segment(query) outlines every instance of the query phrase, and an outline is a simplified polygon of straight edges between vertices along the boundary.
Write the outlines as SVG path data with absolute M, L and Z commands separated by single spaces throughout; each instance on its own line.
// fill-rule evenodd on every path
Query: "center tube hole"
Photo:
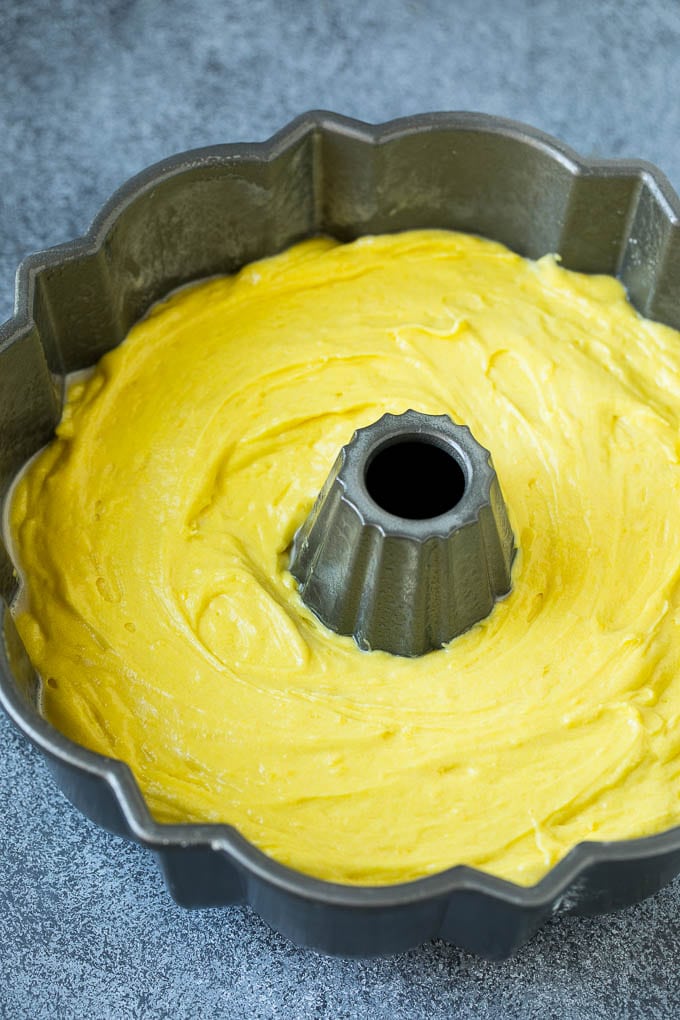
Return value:
M 369 495 L 380 508 L 393 515 L 407 519 L 420 520 L 437 517 L 451 510 L 460 502 L 465 490 L 465 474 L 453 452 L 426 437 L 410 437 L 392 442 L 380 449 L 369 462 L 365 470 L 365 482 Z

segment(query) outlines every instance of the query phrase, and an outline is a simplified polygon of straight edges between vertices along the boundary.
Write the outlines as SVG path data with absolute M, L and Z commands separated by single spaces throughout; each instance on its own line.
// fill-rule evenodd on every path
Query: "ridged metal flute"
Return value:
M 515 542 L 490 453 L 476 441 L 468 427 L 457 425 L 446 415 L 432 416 L 410 409 L 401 415 L 386 414 L 373 424 L 359 430 L 341 451 L 319 496 L 294 539 L 290 567 L 304 602 L 327 627 L 340 634 L 351 635 L 363 650 L 379 649 L 403 656 L 420 656 L 445 644 L 487 616 L 496 601 L 510 591 Z

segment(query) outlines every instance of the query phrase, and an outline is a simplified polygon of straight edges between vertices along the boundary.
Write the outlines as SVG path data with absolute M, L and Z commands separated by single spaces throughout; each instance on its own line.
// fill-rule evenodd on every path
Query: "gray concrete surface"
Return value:
M 217 2 L 1 0 L 0 13 L 0 317 L 11 311 L 14 266 L 24 254 L 81 233 L 107 195 L 130 174 L 175 150 L 220 141 L 262 139 L 307 107 L 324 107 L 371 121 L 432 109 L 475 109 L 522 119 L 561 137 L 586 154 L 640 156 L 656 162 L 680 187 L 680 2 L 522 0 L 344 0 Z M 39 757 L 2 717 L 0 721 L 0 1017 L 10 1020 L 65 1018 L 390 1018 L 676 1017 L 680 1011 L 680 881 L 640 906 L 606 918 L 556 920 L 506 964 L 490 964 L 438 942 L 396 957 L 370 961 L 339 961 L 295 948 L 246 910 L 186 912 L 172 903 L 149 856 L 88 824 L 57 794 Z

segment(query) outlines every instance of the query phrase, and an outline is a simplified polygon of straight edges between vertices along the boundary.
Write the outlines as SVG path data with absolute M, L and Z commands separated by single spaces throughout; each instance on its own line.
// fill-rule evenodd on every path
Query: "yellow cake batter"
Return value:
M 429 231 L 362 239 L 348 246 L 317 238 L 229 277 L 198 284 L 161 303 L 85 380 L 74 380 L 56 440 L 35 459 L 15 491 L 10 523 L 28 589 L 16 623 L 43 681 L 44 714 L 62 731 L 88 747 L 129 763 L 157 820 L 230 822 L 266 853 L 304 872 L 345 883 L 394 883 L 464 862 L 524 884 L 535 882 L 579 840 L 641 836 L 680 823 L 680 334 L 638 316 L 615 279 L 567 273 L 549 256 L 534 264 L 489 241 L 447 232 Z M 339 451 L 357 428 L 407 409 L 452 416 L 492 452 L 519 548 L 512 594 L 473 630 L 419 660 L 359 651 L 352 640 L 329 633 L 303 605 L 287 567 L 292 536 L 303 522 Z

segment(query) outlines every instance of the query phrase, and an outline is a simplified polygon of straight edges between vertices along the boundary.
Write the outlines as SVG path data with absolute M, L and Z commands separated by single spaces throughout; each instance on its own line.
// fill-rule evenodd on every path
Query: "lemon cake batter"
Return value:
M 313 239 L 229 277 L 196 284 L 155 307 L 87 378 L 72 381 L 57 438 L 33 461 L 15 488 L 9 522 L 26 586 L 16 623 L 41 679 L 46 718 L 77 742 L 129 763 L 157 820 L 230 822 L 267 854 L 306 873 L 346 883 L 381 884 L 410 880 L 464 862 L 523 884 L 534 883 L 579 840 L 631 838 L 680 824 L 680 334 L 639 317 L 614 278 L 567 273 L 552 256 L 530 262 L 490 241 L 437 230 L 337 242 Z M 358 428 L 409 407 L 466 424 L 493 456 L 518 546 L 511 593 L 485 620 L 440 650 L 414 660 L 368 651 L 325 629 L 303 604 L 288 570 L 290 547 L 340 449 Z

